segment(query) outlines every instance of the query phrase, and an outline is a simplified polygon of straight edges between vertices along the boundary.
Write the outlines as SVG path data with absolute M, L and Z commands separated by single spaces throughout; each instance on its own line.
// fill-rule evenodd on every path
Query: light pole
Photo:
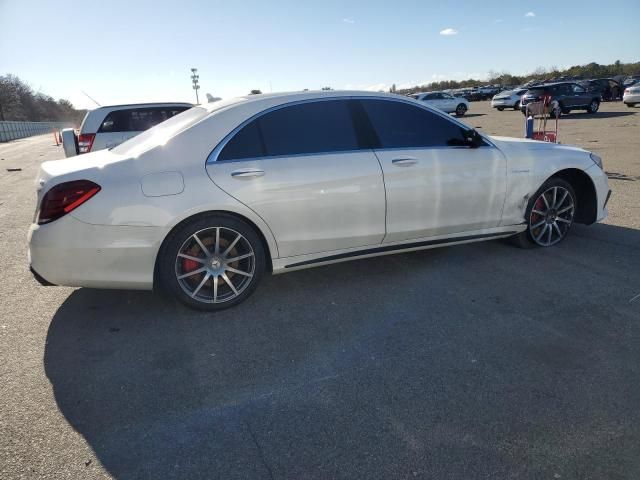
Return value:
M 196 95 L 196 104 L 200 104 L 199 103 L 198 91 L 200 87 L 199 84 L 199 76 L 197 73 L 197 68 L 191 68 L 192 76 L 191 74 L 192 83 L 192 87 L 195 91 Z

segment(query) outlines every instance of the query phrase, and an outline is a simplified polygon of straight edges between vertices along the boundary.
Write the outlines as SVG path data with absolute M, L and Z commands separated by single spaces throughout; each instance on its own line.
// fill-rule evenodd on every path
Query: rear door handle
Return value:
M 397 166 L 404 167 L 413 165 L 417 164 L 418 160 L 414 158 L 398 158 L 392 160 L 392 164 Z
M 265 175 L 265 172 L 263 170 L 255 169 L 242 169 L 231 172 L 231 177 L 240 179 L 245 178 L 260 177 Z

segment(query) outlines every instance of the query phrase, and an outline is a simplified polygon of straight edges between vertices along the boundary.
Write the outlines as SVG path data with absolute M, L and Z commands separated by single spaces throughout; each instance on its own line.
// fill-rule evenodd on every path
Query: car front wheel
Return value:
M 576 197 L 573 187 L 567 182 L 558 178 L 547 180 L 531 199 L 526 212 L 527 230 L 513 237 L 514 243 L 519 246 L 524 248 L 536 246 L 547 247 L 557 244 L 566 237 L 573 223 L 576 207 Z
M 212 311 L 224 309 L 242 302 L 255 290 L 265 270 L 265 250 L 258 235 L 251 226 L 236 218 L 224 215 L 207 215 L 188 222 L 180 227 L 167 238 L 159 259 L 159 279 L 163 289 L 171 293 L 181 302 L 193 308 Z
M 593 100 L 590 104 L 586 111 L 589 113 L 595 113 L 598 111 L 599 107 L 599 103 L 597 100 Z
M 455 112 L 456 116 L 464 116 L 467 110 L 467 109 L 466 105 L 461 103 L 456 108 Z

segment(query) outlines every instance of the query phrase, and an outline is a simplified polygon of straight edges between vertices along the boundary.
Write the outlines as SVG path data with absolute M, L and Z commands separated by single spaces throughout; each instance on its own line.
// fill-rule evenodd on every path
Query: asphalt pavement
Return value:
M 635 202 L 616 204 L 613 217 L 627 221 L 575 227 L 570 236 L 555 248 L 520 250 L 500 240 L 369 259 L 268 277 L 250 299 L 236 308 L 213 314 L 192 311 L 154 293 L 38 286 L 27 270 L 26 232 L 35 208 L 34 180 L 39 162 L 64 155 L 48 135 L 0 145 L 0 382 L 0 478 L 243 479 L 625 479 L 640 479 L 640 232 L 637 228 L 640 182 L 612 179 L 614 197 L 618 183 Z M 616 173 L 635 175 L 637 149 L 616 147 L 630 158 L 628 170 L 622 162 Z

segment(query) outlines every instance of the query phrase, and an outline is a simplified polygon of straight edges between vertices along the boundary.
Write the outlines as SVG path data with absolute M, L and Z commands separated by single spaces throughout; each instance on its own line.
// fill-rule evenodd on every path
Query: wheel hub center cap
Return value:
M 219 269 L 222 265 L 222 263 L 221 259 L 217 257 L 213 257 L 210 262 L 211 268 L 215 269 Z

